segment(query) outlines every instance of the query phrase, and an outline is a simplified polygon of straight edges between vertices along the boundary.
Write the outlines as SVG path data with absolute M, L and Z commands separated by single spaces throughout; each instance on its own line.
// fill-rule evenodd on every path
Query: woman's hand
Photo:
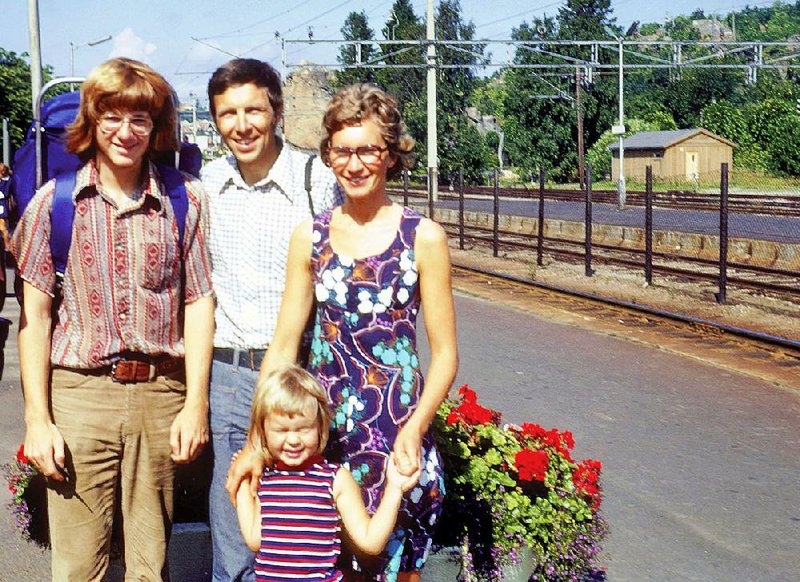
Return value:
M 396 460 L 395 452 L 390 454 L 386 467 L 386 484 L 387 488 L 395 488 L 403 492 L 411 490 L 418 482 L 421 475 L 421 467 L 419 467 L 409 476 L 402 474 L 399 469 Z
M 232 455 L 231 465 L 228 471 L 225 487 L 235 508 L 237 504 L 237 495 L 241 484 L 249 479 L 251 492 L 255 496 L 259 479 L 264 469 L 264 459 L 259 453 L 248 446 Z
M 422 435 L 424 431 L 420 431 L 416 426 L 409 422 L 400 429 L 396 438 L 393 449 L 395 461 L 398 469 L 402 475 L 409 477 L 420 468 L 421 458 L 421 443 Z

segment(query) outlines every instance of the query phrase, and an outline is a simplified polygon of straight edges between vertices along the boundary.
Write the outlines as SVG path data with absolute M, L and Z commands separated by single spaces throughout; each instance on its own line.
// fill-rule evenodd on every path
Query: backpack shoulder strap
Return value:
M 50 245 L 53 263 L 58 280 L 62 280 L 66 268 L 71 240 L 75 208 L 72 195 L 76 182 L 76 173 L 68 172 L 56 178 L 55 188 L 51 213 L 51 230 Z
M 309 156 L 309 157 L 306 163 L 305 170 L 305 188 L 307 195 L 309 208 L 312 218 L 316 215 L 315 211 L 311 194 L 312 188 L 312 170 L 313 162 L 317 155 L 313 154 Z
M 161 177 L 172 205 L 176 220 L 179 235 L 178 239 L 180 252 L 182 255 L 185 229 L 185 223 L 188 210 L 188 197 L 183 176 L 180 171 L 171 166 L 164 164 L 158 164 L 157 166 Z
M 76 173 L 68 172 L 56 178 L 55 189 L 51 214 L 51 228 L 50 247 L 55 271 L 58 278 L 62 279 L 66 268 L 71 242 L 75 208 L 72 195 L 76 182 Z M 183 177 L 180 171 L 168 165 L 158 165 L 159 170 L 173 208 L 177 223 L 179 248 L 182 254 L 185 228 L 185 221 L 188 210 L 188 198 Z

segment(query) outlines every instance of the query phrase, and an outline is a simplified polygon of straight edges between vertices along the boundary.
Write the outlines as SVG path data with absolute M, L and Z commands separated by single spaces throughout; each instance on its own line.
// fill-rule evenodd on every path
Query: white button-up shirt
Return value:
M 305 186 L 305 171 L 308 155 L 284 143 L 282 150 L 266 177 L 252 186 L 246 185 L 238 170 L 235 158 L 231 155 L 219 158 L 204 167 L 200 175 L 209 200 L 210 220 L 210 247 L 216 304 L 215 316 L 216 326 L 214 346 L 243 349 L 262 349 L 268 346 L 273 337 L 285 284 L 286 268 L 290 238 L 296 225 L 312 216 Z M 312 165 L 311 196 L 315 213 L 320 213 L 341 203 L 342 195 L 332 172 L 317 157 Z

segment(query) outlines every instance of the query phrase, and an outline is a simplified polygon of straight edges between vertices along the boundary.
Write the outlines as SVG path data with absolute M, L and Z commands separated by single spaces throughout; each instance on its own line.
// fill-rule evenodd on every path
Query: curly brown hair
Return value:
M 365 120 L 371 120 L 377 124 L 386 143 L 390 154 L 397 160 L 387 173 L 389 180 L 398 177 L 403 169 L 411 169 L 414 165 L 414 139 L 408 134 L 402 121 L 397 100 L 392 96 L 374 84 L 360 83 L 341 88 L 332 98 L 323 119 L 323 135 L 320 145 L 321 159 L 330 166 L 329 155 L 331 136 L 344 127 L 358 124 Z

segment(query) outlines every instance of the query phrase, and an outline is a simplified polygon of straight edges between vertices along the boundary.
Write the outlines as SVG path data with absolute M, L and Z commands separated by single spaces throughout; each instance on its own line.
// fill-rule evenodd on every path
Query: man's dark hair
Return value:
M 208 85 L 208 94 L 210 113 L 215 117 L 215 110 L 214 97 L 223 93 L 231 87 L 252 83 L 258 87 L 266 89 L 271 106 L 277 117 L 283 112 L 283 99 L 280 76 L 278 72 L 268 63 L 256 59 L 238 58 L 229 61 L 217 69 L 210 78 Z

